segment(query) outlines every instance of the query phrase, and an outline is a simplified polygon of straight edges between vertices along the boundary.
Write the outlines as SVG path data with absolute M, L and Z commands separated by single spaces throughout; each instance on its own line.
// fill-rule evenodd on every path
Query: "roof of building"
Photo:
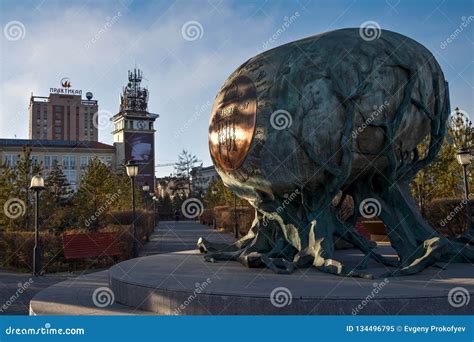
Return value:
M 217 172 L 214 165 L 211 165 L 206 167 L 200 166 L 194 167 L 191 169 L 195 172 L 198 172 L 199 174 L 212 173 L 216 174 L 217 176 Z
M 69 148 L 76 148 L 99 149 L 106 149 L 113 150 L 116 148 L 114 146 L 94 141 L 77 141 L 55 140 L 48 140 L 14 139 L 0 139 L 0 147 L 19 147 L 27 145 L 33 147 L 46 147 Z

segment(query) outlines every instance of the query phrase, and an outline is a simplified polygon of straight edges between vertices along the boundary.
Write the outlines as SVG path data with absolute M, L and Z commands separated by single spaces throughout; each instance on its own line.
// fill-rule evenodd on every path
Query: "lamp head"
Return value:
M 457 152 L 456 157 L 457 160 L 460 165 L 465 166 L 470 164 L 471 155 L 469 150 L 465 148 L 462 148 Z
M 30 185 L 30 190 L 36 191 L 40 191 L 45 189 L 44 184 L 44 180 L 40 175 L 36 175 L 32 177 Z
M 138 174 L 138 164 L 133 160 L 129 160 L 127 164 L 125 165 L 126 167 L 127 175 L 131 178 L 136 177 Z

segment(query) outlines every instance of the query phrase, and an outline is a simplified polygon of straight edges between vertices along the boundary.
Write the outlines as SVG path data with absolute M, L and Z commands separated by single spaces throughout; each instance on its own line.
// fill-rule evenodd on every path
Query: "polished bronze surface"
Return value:
M 218 95 L 212 110 L 209 132 L 209 140 L 210 152 L 216 166 L 219 168 L 229 171 L 239 168 L 245 160 L 250 147 L 255 128 L 257 104 L 256 99 L 256 89 L 251 79 L 244 76 L 239 76 L 234 79 L 225 86 Z

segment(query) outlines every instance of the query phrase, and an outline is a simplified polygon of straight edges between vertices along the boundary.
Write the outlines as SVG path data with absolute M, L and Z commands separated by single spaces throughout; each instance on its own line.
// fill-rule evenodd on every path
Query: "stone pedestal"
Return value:
M 125 261 L 109 269 L 110 286 L 118 303 L 138 310 L 149 311 L 162 315 L 319 315 L 360 314 L 364 315 L 431 314 L 474 314 L 474 299 L 459 307 L 459 300 L 461 295 L 474 296 L 474 281 L 472 277 L 472 266 L 465 264 L 452 264 L 445 270 L 433 266 L 417 275 L 394 278 L 379 278 L 372 280 L 353 278 L 345 278 L 320 272 L 313 268 L 298 270 L 290 275 L 279 275 L 265 269 L 248 269 L 235 262 L 208 263 L 196 252 L 179 253 L 158 255 Z M 339 251 L 337 256 L 347 264 L 357 264 L 363 258 L 358 251 L 352 250 Z M 387 269 L 379 264 L 369 264 L 370 270 L 377 276 L 381 276 Z M 447 298 L 450 292 L 457 291 L 458 298 Z M 390 254 L 391 248 L 385 247 L 386 254 Z

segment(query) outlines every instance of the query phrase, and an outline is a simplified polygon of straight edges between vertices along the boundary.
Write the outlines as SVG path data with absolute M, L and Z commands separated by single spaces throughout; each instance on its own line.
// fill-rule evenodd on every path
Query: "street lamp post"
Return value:
M 472 220 L 472 212 L 470 203 L 469 192 L 469 187 L 467 173 L 467 168 L 470 163 L 471 156 L 469 150 L 465 148 L 461 148 L 457 153 L 456 156 L 458 163 L 462 166 L 463 170 L 464 186 L 464 194 L 466 205 L 466 214 L 468 233 L 473 234 L 474 232 L 474 226 Z
M 144 193 L 144 200 L 145 208 L 147 211 L 148 207 L 148 198 L 147 198 L 149 191 L 150 187 L 149 187 L 148 183 L 145 182 L 143 186 L 142 185 L 142 190 Z
M 158 203 L 159 199 L 156 195 L 155 195 L 153 199 L 154 199 L 155 206 L 154 211 L 155 209 L 156 225 L 160 224 L 159 223 L 159 210 L 156 210 L 156 203 Z
M 35 243 L 34 247 L 33 270 L 33 276 L 40 276 L 41 266 L 41 248 L 39 242 L 39 195 L 40 191 L 44 190 L 44 180 L 40 175 L 36 175 L 31 179 L 30 190 L 35 191 Z
M 155 207 L 155 202 L 154 197 L 155 199 L 154 193 L 150 192 L 152 193 L 146 193 L 146 197 L 149 195 L 153 203 L 152 204 L 153 221 L 153 225 L 152 230 L 147 232 L 147 234 L 146 239 L 148 243 L 150 240 L 149 238 L 152 231 L 153 233 L 156 226 L 156 222 Z
M 218 193 L 218 192 L 216 188 L 213 188 L 212 191 L 211 191 L 214 198 L 213 201 L 215 207 L 216 201 L 216 197 Z M 214 211 L 214 207 L 213 209 L 213 229 L 217 229 L 217 225 Z
M 150 195 L 152 199 L 153 204 L 153 208 L 154 228 L 155 228 L 157 223 L 156 214 L 156 201 L 158 200 L 155 194 L 155 193 L 151 192 L 153 193 L 150 193 Z
M 135 205 L 135 178 L 138 174 L 138 166 L 135 161 L 131 160 L 126 164 L 126 168 L 127 174 L 131 179 L 132 201 L 132 227 L 133 235 L 132 254 L 133 258 L 138 257 L 138 244 L 136 230 L 135 222 L 136 218 Z

